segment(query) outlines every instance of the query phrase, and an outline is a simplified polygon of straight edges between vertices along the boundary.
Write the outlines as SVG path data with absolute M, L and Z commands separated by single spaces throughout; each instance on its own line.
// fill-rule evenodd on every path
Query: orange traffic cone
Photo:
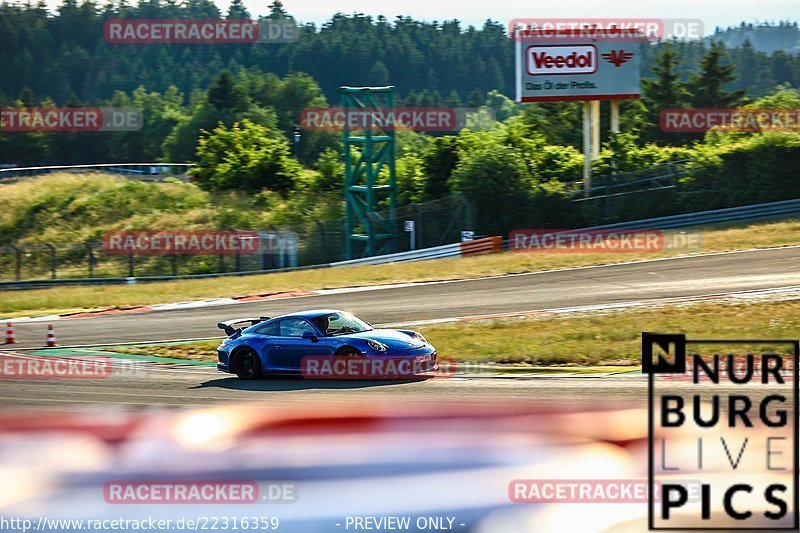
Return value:
M 46 345 L 48 347 L 53 347 L 57 346 L 53 325 L 48 325 L 48 329 Z
M 14 334 L 12 322 L 7 322 L 7 329 L 5 337 L 5 344 L 11 344 L 16 343 L 18 342 Z

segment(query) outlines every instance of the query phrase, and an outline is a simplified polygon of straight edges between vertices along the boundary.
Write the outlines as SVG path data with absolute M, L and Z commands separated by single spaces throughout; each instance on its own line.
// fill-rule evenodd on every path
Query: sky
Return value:
M 579 18 L 591 17 L 596 18 L 629 17 L 642 18 L 699 19 L 703 22 L 706 35 L 712 33 L 717 26 L 725 27 L 745 22 L 789 20 L 797 21 L 800 17 L 800 0 L 640 0 L 561 0 L 546 2 L 531 0 L 494 0 L 487 2 L 471 0 L 283 0 L 286 10 L 302 22 L 322 23 L 338 11 L 346 14 L 361 13 L 377 16 L 383 14 L 392 21 L 398 14 L 428 21 L 457 19 L 468 25 L 480 26 L 487 18 L 506 24 L 510 19 L 530 17 Z M 254 17 L 266 13 L 272 0 L 243 0 Z M 221 9 L 226 10 L 231 0 L 213 0 Z M 60 4 L 60 0 L 45 0 L 52 9 Z

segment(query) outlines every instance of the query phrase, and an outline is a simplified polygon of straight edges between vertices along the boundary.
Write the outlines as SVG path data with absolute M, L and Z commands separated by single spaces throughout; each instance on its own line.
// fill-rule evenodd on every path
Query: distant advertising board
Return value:
M 641 46 L 645 39 L 604 39 L 600 36 L 586 36 L 579 33 L 566 31 L 561 35 L 540 39 L 534 38 L 516 39 L 516 67 L 517 101 L 524 102 L 611 100 L 635 99 L 640 97 L 640 64 Z

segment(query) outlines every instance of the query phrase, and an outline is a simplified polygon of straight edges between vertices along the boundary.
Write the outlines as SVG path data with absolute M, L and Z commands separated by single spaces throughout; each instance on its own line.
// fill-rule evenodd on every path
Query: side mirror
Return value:
M 310 332 L 305 332 L 301 335 L 303 339 L 309 340 L 313 343 L 319 342 L 318 341 L 318 337 L 312 333 Z

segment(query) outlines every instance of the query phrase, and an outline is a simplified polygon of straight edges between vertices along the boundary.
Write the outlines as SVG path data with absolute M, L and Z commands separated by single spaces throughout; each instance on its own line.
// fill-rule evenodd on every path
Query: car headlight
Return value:
M 368 346 L 375 351 L 380 352 L 384 352 L 387 350 L 387 346 L 377 341 L 376 341 L 369 339 L 366 341 Z
M 420 333 L 416 332 L 412 332 L 414 337 L 425 344 L 428 344 L 428 342 L 424 336 Z

